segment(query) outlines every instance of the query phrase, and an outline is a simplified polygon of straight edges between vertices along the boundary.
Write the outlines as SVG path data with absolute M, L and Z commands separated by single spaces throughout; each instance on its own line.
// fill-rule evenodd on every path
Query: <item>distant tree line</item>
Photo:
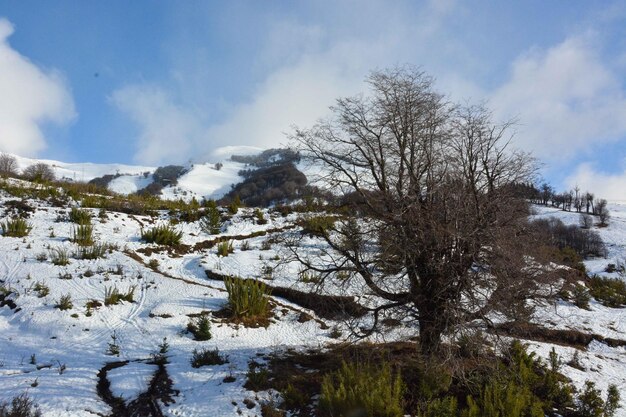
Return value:
M 606 199 L 600 199 L 595 197 L 594 193 L 587 191 L 582 192 L 578 186 L 568 191 L 558 192 L 550 185 L 545 182 L 538 186 L 533 184 L 514 184 L 517 194 L 525 198 L 534 204 L 559 208 L 565 211 L 581 213 L 581 225 L 584 229 L 590 227 L 593 223 L 589 217 L 583 215 L 594 215 L 599 217 L 601 227 L 607 226 L 610 216 Z
M 299 153 L 293 150 L 284 148 L 286 149 L 268 149 L 256 155 L 232 155 L 231 160 L 235 162 L 247 164 L 260 168 L 291 163 L 295 164 L 300 161 L 300 157 Z
M 53 169 L 50 165 L 40 162 L 30 165 L 20 172 L 19 172 L 17 160 L 14 156 L 4 153 L 0 153 L 0 175 L 18 178 L 22 178 L 27 180 L 40 182 L 53 181 L 57 178 Z
M 308 189 L 306 176 L 296 168 L 294 164 L 290 162 L 256 169 L 243 170 L 238 173 L 245 178 L 241 183 L 234 185 L 232 190 L 222 199 L 221 203 L 227 204 L 237 196 L 239 197 L 244 204 L 251 206 L 258 206 L 265 207 L 272 204 L 288 202 L 303 197 Z

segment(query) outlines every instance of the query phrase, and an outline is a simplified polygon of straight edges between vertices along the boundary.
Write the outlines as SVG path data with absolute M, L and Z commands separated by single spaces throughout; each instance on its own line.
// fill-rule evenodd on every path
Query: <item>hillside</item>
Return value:
M 81 244 L 72 241 L 78 225 L 70 220 L 71 209 L 80 203 L 70 198 L 64 206 L 54 205 L 43 195 L 14 194 L 30 184 L 15 180 L 4 180 L 0 192 L 1 219 L 5 221 L 18 211 L 25 216 L 32 229 L 26 237 L 0 237 L 0 286 L 3 300 L 0 310 L 0 392 L 9 397 L 25 392 L 39 405 L 44 416 L 69 416 L 118 415 L 114 404 L 141 404 L 137 397 L 145 394 L 159 369 L 166 371 L 157 400 L 163 416 L 261 416 L 261 405 L 281 399 L 274 390 L 252 389 L 249 384 L 257 366 L 264 366 L 272 355 L 331 346 L 349 339 L 354 318 L 317 308 L 323 299 L 312 298 L 319 286 L 314 276 L 304 276 L 298 263 L 289 260 L 285 239 L 302 231 L 302 219 L 315 214 L 243 208 L 233 215 L 221 210 L 224 221 L 218 234 L 208 234 L 198 221 L 180 222 L 173 227 L 181 233 L 180 245 L 170 248 L 143 241 L 141 233 L 156 225 L 167 225 L 172 217 L 166 210 L 136 215 L 87 207 L 95 241 L 108 247 L 95 259 L 81 259 Z M 580 390 L 588 379 L 604 392 L 611 383 L 626 392 L 626 348 L 610 341 L 626 341 L 626 325 L 623 308 L 610 308 L 591 298 L 588 311 L 562 299 L 553 305 L 541 305 L 532 321 L 548 330 L 573 330 L 592 337 L 588 343 L 572 346 L 565 342 L 549 343 L 529 334 L 526 342 L 540 357 L 547 358 L 552 347 L 565 362 L 561 370 Z M 251 326 L 226 318 L 224 309 L 228 303 L 224 276 L 235 276 L 257 280 L 274 288 L 271 303 L 273 311 L 266 322 Z M 606 273 L 607 264 L 623 264 L 626 247 L 626 205 L 610 205 L 614 217 L 607 228 L 597 229 L 608 247 L 608 258 L 585 260 L 585 266 L 592 273 L 625 279 L 618 272 Z M 179 180 L 179 186 L 203 195 L 218 192 L 225 182 L 206 183 L 207 176 L 231 178 L 236 162 L 215 172 L 209 167 L 197 166 Z M 374 305 L 377 300 L 357 285 L 324 286 L 321 296 L 352 296 L 354 305 Z M 415 334 L 414 323 L 397 323 L 382 334 L 371 335 L 367 340 L 374 342 L 409 341 Z M 194 368 L 190 361 L 195 349 L 218 349 L 226 363 Z M 205 313 L 210 320 L 211 339 L 197 342 L 187 328 Z M 578 214 L 537 206 L 535 217 L 556 216 L 569 224 L 578 224 Z M 131 295 L 130 300 L 103 306 L 112 289 Z M 312 235 L 301 249 L 303 255 L 321 250 L 323 243 Z M 167 339 L 166 363 L 155 359 Z M 60 309 L 64 295 L 72 302 L 68 309 Z M 89 174 L 103 173 L 103 167 L 93 167 Z M 222 242 L 229 242 L 232 248 L 223 253 Z M 315 301 L 306 304 L 298 291 Z M 69 257 L 67 266 L 59 260 L 64 253 Z M 577 367 L 567 364 L 577 354 Z M 119 355 L 112 354 L 111 344 L 119 348 Z M 63 170 L 79 169 L 74 165 L 63 165 Z M 616 415 L 626 416 L 626 408 L 621 408 Z M 370 319 L 365 315 L 359 323 L 368 324 Z

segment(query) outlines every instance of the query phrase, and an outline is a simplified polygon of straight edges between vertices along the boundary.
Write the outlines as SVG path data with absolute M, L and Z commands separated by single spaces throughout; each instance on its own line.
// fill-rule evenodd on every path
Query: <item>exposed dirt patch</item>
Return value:
M 13 293 L 9 292 L 5 292 L 7 293 L 0 293 L 0 308 L 7 306 L 9 309 L 13 310 L 14 313 L 21 311 L 21 308 L 18 308 L 16 303 L 15 302 L 15 301 L 8 297 Z
M 566 330 L 548 329 L 535 324 L 527 323 L 515 323 L 511 322 L 492 327 L 489 331 L 499 334 L 524 339 L 550 343 L 584 349 L 594 340 L 604 343 L 611 347 L 615 347 L 626 346 L 626 340 L 610 338 L 606 338 L 598 334 L 584 333 L 577 330 Z

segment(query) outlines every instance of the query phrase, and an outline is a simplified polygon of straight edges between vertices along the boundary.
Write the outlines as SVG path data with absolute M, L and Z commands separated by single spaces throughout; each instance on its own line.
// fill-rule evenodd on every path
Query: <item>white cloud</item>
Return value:
M 535 50 L 521 56 L 513 63 L 511 78 L 492 95 L 490 104 L 500 118 L 517 117 L 520 123 L 518 144 L 533 151 L 543 159 L 563 162 L 582 151 L 587 151 L 600 142 L 614 141 L 626 135 L 626 98 L 619 79 L 602 60 L 591 35 L 568 38 L 563 42 L 545 51 Z
M 328 113 L 328 109 L 338 97 L 355 94 L 365 89 L 363 81 L 368 71 L 411 61 L 406 51 L 424 50 L 424 56 L 429 56 L 437 28 L 455 3 L 449 0 L 444 8 L 437 2 L 424 6 L 417 21 L 409 15 L 408 3 L 398 3 L 392 8 L 386 3 L 374 1 L 359 3 L 359 8 L 350 3 L 339 4 L 333 14 L 324 18 L 314 24 L 305 23 L 295 17 L 286 19 L 272 19 L 256 59 L 257 64 L 267 72 L 243 99 L 222 107 L 219 119 L 208 122 L 201 115 L 215 116 L 215 109 L 198 109 L 196 96 L 200 85 L 195 68 L 176 72 L 176 87 L 168 90 L 171 94 L 152 97 L 154 91 L 129 86 L 113 94 L 114 102 L 140 126 L 137 161 L 153 163 L 155 159 L 171 160 L 174 156 L 166 146 L 170 137 L 178 131 L 177 142 L 183 144 L 176 150 L 178 156 L 193 152 L 195 157 L 212 155 L 213 149 L 231 145 L 247 145 L 267 148 L 280 146 L 288 142 L 285 133 L 290 132 L 293 125 L 308 127 Z M 215 79 L 205 78 L 204 85 L 210 85 Z M 315 3 L 314 8 L 326 9 L 323 4 Z M 165 138 L 162 131 L 170 131 Z M 183 122 L 191 124 L 191 128 L 186 127 Z
M 13 25 L 6 19 L 0 17 L 0 150 L 27 156 L 33 156 L 47 147 L 46 140 L 41 129 L 42 123 L 51 122 L 62 125 L 71 121 L 75 116 L 73 100 L 66 83 L 58 72 L 43 70 L 13 49 L 7 40 L 14 31 Z
M 173 103 L 170 97 L 159 87 L 148 85 L 136 85 L 122 88 L 115 91 L 109 99 L 121 110 L 127 113 L 138 126 L 140 131 L 136 145 L 137 151 L 134 158 L 137 163 L 146 164 L 158 164 L 164 162 L 181 162 L 190 156 L 192 145 L 197 139 L 200 129 L 196 119 L 186 111 Z
M 626 201 L 626 172 L 623 172 L 611 174 L 598 171 L 591 163 L 584 163 L 579 165 L 573 173 L 565 181 L 566 186 L 573 189 L 577 185 L 583 190 L 588 190 L 592 192 L 598 197 L 613 200 L 621 200 Z

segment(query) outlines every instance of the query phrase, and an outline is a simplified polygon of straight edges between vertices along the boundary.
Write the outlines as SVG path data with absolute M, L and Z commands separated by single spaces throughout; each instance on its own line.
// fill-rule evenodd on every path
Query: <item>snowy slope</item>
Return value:
M 239 183 L 243 179 L 237 173 L 245 168 L 244 164 L 234 162 L 229 159 L 231 155 L 249 155 L 261 152 L 260 148 L 240 146 L 228 146 L 214 151 L 211 156 L 216 162 L 195 164 L 189 167 L 189 171 L 180 178 L 177 185 L 165 187 L 162 192 L 162 197 L 166 199 L 183 199 L 187 201 L 194 197 L 199 200 L 203 198 L 219 199 L 231 189 L 231 185 Z M 117 164 L 70 163 L 52 160 L 25 158 L 13 154 L 17 161 L 19 171 L 36 163 L 44 163 L 52 167 L 57 178 L 73 181 L 86 182 L 105 175 L 119 175 L 109 183 L 108 187 L 111 191 L 121 194 L 126 195 L 139 191 L 152 183 L 152 174 L 157 167 L 148 166 Z M 219 171 L 214 168 L 218 162 L 224 165 Z
M 129 402 L 144 390 L 155 367 L 145 362 L 157 351 L 165 336 L 170 346 L 167 369 L 176 390 L 175 403 L 161 409 L 168 416 L 260 416 L 259 399 L 269 398 L 269 393 L 254 393 L 243 388 L 250 360 L 263 361 L 257 355 L 289 348 L 315 348 L 336 342 L 329 336 L 334 326 L 348 333 L 345 323 L 326 320 L 298 322 L 301 311 L 314 316 L 313 312 L 281 299 L 273 298 L 280 305 L 273 322 L 266 328 L 248 328 L 212 319 L 212 339 L 205 342 L 194 341 L 185 331 L 190 315 L 221 309 L 227 302 L 223 282 L 207 280 L 205 270 L 256 278 L 278 286 L 291 286 L 304 290 L 315 285 L 297 282 L 298 266 L 294 264 L 277 265 L 285 250 L 277 243 L 266 244 L 270 236 L 260 236 L 234 241 L 234 254 L 220 258 L 214 248 L 173 256 L 163 252 L 146 255 L 138 250 L 155 247 L 139 240 L 141 228 L 168 222 L 164 212 L 157 218 L 108 212 L 105 219 L 99 219 L 97 210 L 91 210 L 97 240 L 117 246 L 104 260 L 72 260 L 68 266 L 56 266 L 51 261 L 51 251 L 62 247 L 73 253 L 79 248 L 69 240 L 73 225 L 64 219 L 68 210 L 29 200 L 38 209 L 30 218 L 33 228 L 26 238 L 0 237 L 0 285 L 15 293 L 10 296 L 21 310 L 0 309 L 0 401 L 26 391 L 39 404 L 44 416 L 79 416 L 108 415 L 111 408 L 97 395 L 98 371 L 109 361 L 129 360 L 128 364 L 109 372 L 112 393 Z M 565 302 L 543 307 L 536 318 L 550 327 L 576 329 L 626 340 L 626 309 L 609 309 L 592 301 L 591 311 L 581 310 Z M 626 392 L 626 350 L 594 342 L 587 350 L 580 353 L 585 372 L 565 365 L 562 371 L 580 387 L 589 379 L 605 390 L 609 383 L 616 384 L 622 393 Z M 224 161 L 224 167 L 219 171 L 211 164 L 195 164 L 194 169 L 180 179 L 180 187 L 202 196 L 214 196 L 228 187 L 241 166 Z M 608 228 L 597 229 L 609 246 L 609 258 L 586 261 L 588 270 L 602 272 L 607 263 L 626 257 L 626 205 L 614 204 L 609 206 L 614 216 Z M 284 217 L 264 211 L 268 224 L 256 225 L 251 208 L 239 212 L 223 229 L 221 236 L 248 236 L 255 232 L 277 230 L 293 224 L 296 214 Z M 92 299 L 102 301 L 106 290 L 115 287 L 125 291 L 135 286 L 135 302 L 95 308 L 88 313 L 85 304 Z M 217 347 L 228 359 L 228 364 L 196 368 L 191 368 L 190 359 L 193 349 Z M 198 222 L 181 224 L 176 227 L 183 232 L 183 243 L 190 245 L 212 238 L 200 230 Z M 553 346 L 566 362 L 574 355 L 574 348 L 531 342 L 530 347 L 545 358 Z M 557 216 L 567 223 L 578 223 L 578 214 L 538 206 L 538 216 Z M 400 327 L 384 337 L 387 341 L 415 335 L 415 329 Z M 74 308 L 64 311 L 55 308 L 60 296 L 71 295 Z M 120 357 L 106 355 L 113 333 L 117 338 L 121 352 Z M 0 220 L 5 218 L 4 202 L 14 198 L 0 191 Z M 302 250 L 316 251 L 319 244 L 311 239 Z M 49 287 L 49 294 L 41 296 L 36 290 L 37 284 Z M 145 266 L 152 258 L 160 263 L 156 271 Z M 274 268 L 271 278 L 262 273 L 266 265 Z M 249 409 L 242 403 L 249 398 L 255 405 Z M 621 408 L 617 415 L 626 417 L 626 409 Z M 229 383 L 223 380 L 232 375 L 236 381 Z M 360 288 L 349 288 L 356 296 Z M 172 189 L 172 198 L 179 198 Z

